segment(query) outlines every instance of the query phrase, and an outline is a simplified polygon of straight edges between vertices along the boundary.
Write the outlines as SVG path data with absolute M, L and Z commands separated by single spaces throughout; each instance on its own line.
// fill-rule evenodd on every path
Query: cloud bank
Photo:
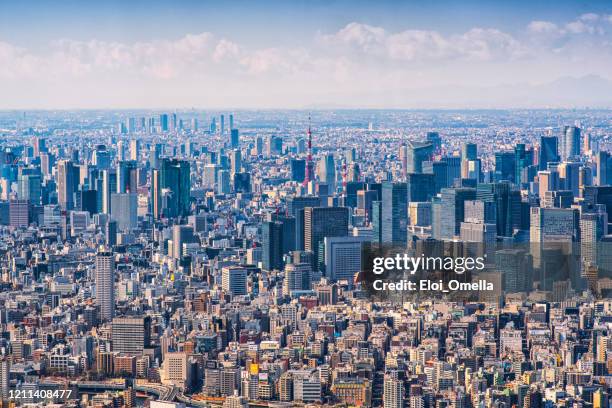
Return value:
M 434 30 L 407 29 L 393 32 L 384 28 L 354 21 L 333 32 L 317 32 L 309 43 L 292 46 L 247 46 L 209 32 L 186 34 L 180 38 L 128 43 L 92 39 L 87 41 L 68 39 L 51 39 L 43 50 L 31 50 L 0 40 L 0 80 L 6 84 L 6 98 L 0 107 L 145 107 L 186 106 L 283 107 L 297 107 L 316 104 L 355 105 L 354 94 L 364 95 L 363 105 L 368 106 L 367 95 L 386 91 L 410 95 L 410 90 L 427 89 L 435 93 L 422 100 L 430 101 L 432 96 L 444 104 L 444 86 L 464 89 L 467 103 L 475 103 L 470 89 L 502 86 L 515 83 L 542 84 L 559 78 L 595 75 L 607 79 L 612 67 L 612 16 L 588 13 L 566 22 L 535 20 L 513 33 L 490 27 L 474 27 L 459 33 L 444 33 Z M 488 98 L 487 104 L 505 105 L 503 92 Z

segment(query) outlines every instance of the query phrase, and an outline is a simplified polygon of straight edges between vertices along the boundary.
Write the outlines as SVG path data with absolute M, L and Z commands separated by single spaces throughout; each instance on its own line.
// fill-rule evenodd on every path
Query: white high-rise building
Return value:
M 96 269 L 95 273 L 96 291 L 96 302 L 100 310 L 100 319 L 103 321 L 108 321 L 112 319 L 114 315 L 115 302 L 114 285 L 114 258 L 112 252 L 100 249 L 96 257 Z
M 392 377 L 387 377 L 384 381 L 384 387 L 383 404 L 384 408 L 403 408 L 403 386 L 401 381 Z

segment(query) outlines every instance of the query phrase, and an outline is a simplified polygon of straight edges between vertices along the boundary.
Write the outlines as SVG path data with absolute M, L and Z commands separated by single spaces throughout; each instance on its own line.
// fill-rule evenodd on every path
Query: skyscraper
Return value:
M 431 143 L 427 142 L 408 141 L 407 145 L 406 160 L 406 174 L 415 173 L 422 173 L 423 171 L 422 165 L 424 161 L 430 160 L 433 154 L 434 148 Z
M 407 211 L 408 201 L 407 183 L 402 183 L 384 182 L 382 186 L 382 220 L 381 229 L 382 231 L 382 243 L 405 244 L 407 240 L 408 210 Z
M 247 294 L 247 269 L 237 266 L 229 266 L 222 268 L 222 289 L 227 293 L 231 294 L 232 296 L 245 295 Z
M 118 193 L 116 194 L 111 194 L 111 216 L 113 220 L 117 222 L 117 226 L 120 231 L 131 231 L 137 227 L 138 217 L 137 215 L 138 205 L 137 199 L 138 197 L 136 193 Z
M 320 197 L 312 196 L 298 196 L 296 197 L 290 197 L 287 201 L 287 209 L 289 215 L 295 217 L 296 227 L 296 234 L 295 249 L 300 250 L 304 250 L 304 214 L 303 209 L 307 207 L 318 207 L 321 205 L 321 201 Z
M 468 200 L 472 200 L 476 198 L 476 190 L 472 188 L 448 188 L 441 191 L 440 226 L 440 237 L 443 239 L 451 239 L 460 234 L 460 226 L 462 221 L 464 221 L 464 203 Z M 434 215 L 434 221 L 436 220 L 435 213 Z
M 596 156 L 597 185 L 602 186 L 608 185 L 612 184 L 612 159 L 609 152 L 605 151 L 600 151 Z
M 558 147 L 558 138 L 555 136 L 542 136 L 540 140 L 539 161 L 539 170 L 546 170 L 549 162 L 559 162 Z
M 461 178 L 469 178 L 469 163 L 477 160 L 478 153 L 477 152 L 477 145 L 474 143 L 467 143 L 467 142 L 462 145 L 461 156 Z
M 348 208 L 342 207 L 306 207 L 304 210 L 304 244 L 305 250 L 313 252 L 315 260 L 319 260 L 320 252 L 320 246 L 325 237 L 342 237 L 348 235 L 348 221 L 349 213 Z
M 191 186 L 190 167 L 189 162 L 175 159 L 164 159 L 161 164 L 160 181 L 160 185 L 161 189 L 168 189 L 173 192 L 169 197 L 169 201 L 167 211 L 167 217 L 188 216 L 190 209 L 190 190 Z
M 573 126 L 565 126 L 563 130 L 562 136 L 560 140 L 560 145 L 559 147 L 561 159 L 563 161 L 567 161 L 576 158 L 580 155 L 580 135 L 581 131 L 579 127 Z
M 240 147 L 239 129 L 233 129 L 233 127 L 230 131 L 230 146 L 235 149 Z
M 100 318 L 103 321 L 109 321 L 113 318 L 115 310 L 114 277 L 114 258 L 113 253 L 105 249 L 100 249 L 96 255 L 95 272 L 96 294 L 96 304 L 99 308 Z
M 163 132 L 167 132 L 169 129 L 168 119 L 168 115 L 166 114 L 160 114 L 159 121 L 160 119 L 160 131 Z
M 354 275 L 361 270 L 361 261 L 362 245 L 365 240 L 361 237 L 348 236 L 348 237 L 324 237 L 325 259 L 325 276 L 332 281 L 343 280 L 348 280 L 349 284 L 352 284 Z
M 29 201 L 30 203 L 35 205 L 39 205 L 41 200 L 41 177 L 39 173 L 31 171 L 24 171 L 25 169 L 20 172 L 18 179 L 18 198 Z
M 310 290 L 312 286 L 311 279 L 312 269 L 310 264 L 306 263 L 289 263 L 285 265 L 284 270 L 285 275 L 284 277 L 283 294 L 287 296 L 291 295 L 291 292 L 296 291 Z
M 328 184 L 330 191 L 335 191 L 336 175 L 334 156 L 331 154 L 325 154 L 319 162 L 317 170 L 318 170 L 318 176 L 321 183 Z
M 262 224 L 262 231 L 263 251 L 262 260 L 264 269 L 271 270 L 275 269 L 280 271 L 283 267 L 283 259 L 284 251 L 283 242 L 284 236 L 283 223 L 279 221 L 267 221 Z
M 422 202 L 429 201 L 434 194 L 435 182 L 435 174 L 412 173 L 407 174 L 407 186 L 408 202 Z
M 58 203 L 62 208 L 64 210 L 70 210 L 74 208 L 74 193 L 77 189 L 78 184 L 77 169 L 70 160 L 61 160 L 58 164 L 57 172 L 58 170 Z
M 172 245 L 173 243 L 172 254 L 173 258 L 177 259 L 181 259 L 183 255 L 183 244 L 186 244 L 196 242 L 194 235 L 193 227 L 188 225 L 174 225 L 172 231 Z
M 513 189 L 512 185 L 508 182 L 500 182 L 498 183 L 479 183 L 476 189 L 476 199 L 488 203 L 495 203 L 495 208 L 496 214 L 494 219 L 496 223 L 497 236 L 512 236 L 514 229 L 520 227 L 521 207 L 521 194 L 519 190 Z

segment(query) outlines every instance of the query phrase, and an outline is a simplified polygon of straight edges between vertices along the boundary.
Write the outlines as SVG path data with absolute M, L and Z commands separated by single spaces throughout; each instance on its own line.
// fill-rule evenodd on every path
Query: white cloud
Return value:
M 555 33 L 555 34 L 559 32 L 559 27 L 554 23 L 548 21 L 544 21 L 538 20 L 540 21 L 533 21 L 529 23 L 528 27 L 528 31 L 535 33 Z
M 519 42 L 510 35 L 499 30 L 487 28 L 474 28 L 462 34 L 446 36 L 436 31 L 430 30 L 407 30 L 396 33 L 389 33 L 382 28 L 353 22 L 333 34 L 323 35 L 321 38 L 323 45 L 336 46 L 340 52 L 345 54 L 355 50 L 377 57 L 384 57 L 397 61 L 417 61 L 462 59 L 475 60 L 489 60 L 497 58 L 513 58 L 523 55 L 525 51 Z
M 608 76 L 611 60 L 610 15 L 583 14 L 570 21 L 556 22 L 542 20 L 532 21 L 523 29 L 510 33 L 494 28 L 476 27 L 457 33 L 411 29 L 392 31 L 382 27 L 354 22 L 294 46 L 251 46 L 207 32 L 188 34 L 176 39 L 129 42 L 64 39 L 50 42 L 48 48 L 37 52 L 0 41 L 0 76 L 17 95 L 21 89 L 35 89 L 31 84 L 50 89 L 47 93 L 52 94 L 58 89 L 86 90 L 94 99 L 96 95 L 122 95 L 121 103 L 127 103 L 134 94 L 141 96 L 144 105 L 157 95 L 163 103 L 168 103 L 167 94 L 174 92 L 175 103 L 182 103 L 182 93 L 195 95 L 190 103 L 197 104 L 205 94 L 215 99 L 234 95 L 237 101 L 276 97 L 294 102 L 302 95 L 346 95 L 357 90 L 365 92 L 399 88 L 406 89 L 427 85 L 453 84 L 463 86 L 495 85 L 504 82 L 546 80 L 566 75 L 578 76 L 591 73 Z

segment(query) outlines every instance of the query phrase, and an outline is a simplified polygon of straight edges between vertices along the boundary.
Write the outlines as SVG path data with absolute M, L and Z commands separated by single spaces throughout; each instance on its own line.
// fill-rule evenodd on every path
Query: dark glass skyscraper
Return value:
M 429 201 L 434 194 L 435 180 L 434 174 L 413 174 L 407 174 L 407 186 L 408 202 L 422 202 Z
M 325 237 L 342 237 L 348 235 L 348 224 L 349 213 L 348 208 L 342 207 L 306 207 L 304 210 L 304 244 L 305 250 L 310 251 L 314 253 L 314 259 L 318 261 L 320 254 L 320 245 Z
M 160 189 L 170 189 L 172 193 L 169 197 L 167 209 L 167 217 L 185 216 L 189 215 L 190 203 L 190 167 L 189 162 L 175 159 L 163 159 L 160 172 Z
M 482 183 L 477 186 L 476 193 L 476 199 L 485 202 L 494 202 L 496 205 L 497 236 L 512 236 L 514 227 L 520 228 L 521 208 L 521 200 L 520 191 L 512 189 L 512 185 L 508 182 L 501 182 L 497 183 Z
M 408 213 L 407 208 L 408 200 L 407 183 L 400 183 L 384 182 L 382 188 L 382 243 L 406 244 L 407 240 L 407 233 Z
M 544 136 L 540 139 L 539 162 L 539 170 L 546 170 L 549 162 L 559 162 L 558 149 L 558 138 L 554 136 Z

